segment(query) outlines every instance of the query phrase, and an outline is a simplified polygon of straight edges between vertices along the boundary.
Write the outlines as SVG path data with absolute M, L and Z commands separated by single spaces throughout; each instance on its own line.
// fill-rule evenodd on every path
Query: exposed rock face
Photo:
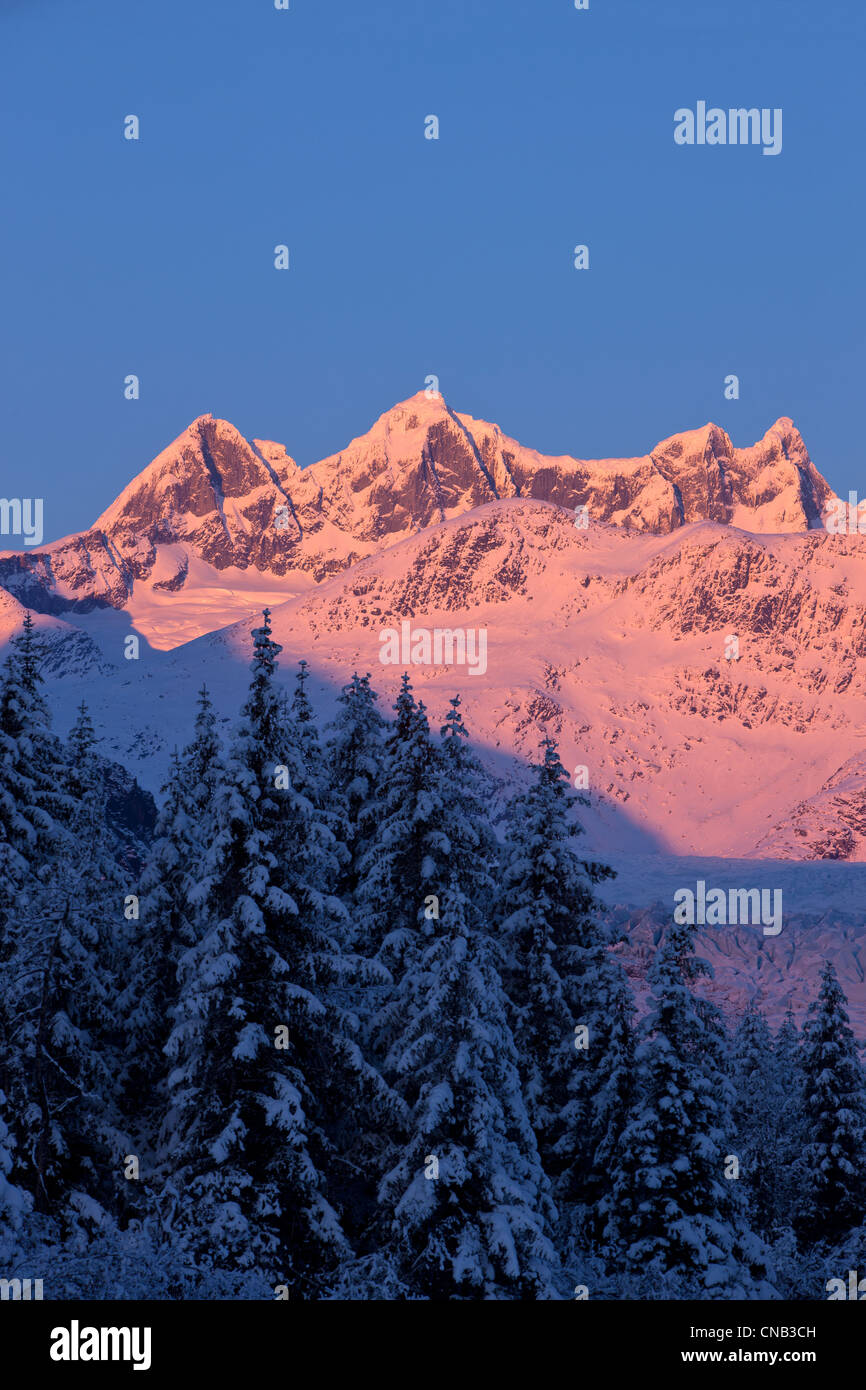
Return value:
M 728 523 L 759 533 L 778 533 L 807 530 L 820 526 L 823 509 L 833 493 L 811 462 L 801 437 L 790 419 L 782 418 L 775 423 L 760 442 L 748 449 L 734 449 L 726 432 L 713 425 L 666 440 L 653 451 L 652 462 L 676 494 L 681 524 L 704 519 Z
M 780 419 L 756 446 L 736 450 L 725 432 L 713 425 L 673 436 L 639 459 L 582 461 L 568 456 L 548 457 L 520 445 L 492 425 L 451 411 L 439 396 L 430 402 L 422 393 L 383 415 L 371 431 L 341 453 L 317 464 L 300 477 L 321 484 L 321 506 L 336 524 L 360 538 L 372 540 L 401 535 L 497 498 L 528 496 L 571 508 L 586 503 L 593 518 L 663 534 L 695 520 L 715 520 L 758 532 L 804 531 L 819 525 L 823 508 L 833 493 L 811 462 L 800 435 L 789 419 Z M 313 524 L 308 498 L 296 497 L 299 514 Z
M 340 453 L 301 470 L 280 443 L 245 439 L 230 423 L 206 415 L 196 420 L 134 480 L 89 530 L 33 551 L 0 554 L 0 585 L 36 611 L 58 613 L 70 607 L 125 606 L 136 584 L 174 593 L 191 583 L 191 559 L 219 572 L 234 569 L 278 577 L 302 573 L 316 582 L 422 529 L 500 498 L 533 498 L 571 508 L 585 504 L 592 518 L 660 535 L 697 520 L 711 520 L 759 533 L 798 532 L 819 526 L 823 508 L 833 494 L 812 463 L 792 421 L 780 419 L 756 446 L 736 450 L 725 432 L 713 425 L 673 436 L 639 459 L 587 461 L 541 455 L 505 436 L 498 427 L 451 411 L 440 396 L 429 399 L 423 392 L 382 415 L 370 431 Z
M 285 451 L 271 445 L 268 456 L 227 422 L 206 416 L 199 419 L 131 483 L 96 523 L 93 531 L 104 535 L 136 580 L 147 577 L 154 565 L 157 545 L 181 542 L 219 571 L 231 566 L 283 573 L 289 560 L 284 535 L 299 529 L 292 519 L 288 485 L 300 472 Z M 285 508 L 286 533 L 274 525 L 278 509 Z
M 793 811 L 762 838 L 757 848 L 758 853 L 767 857 L 810 860 L 848 860 L 862 862 L 866 859 L 866 754 L 859 752 L 847 760 L 824 784 L 818 791 L 794 807 Z

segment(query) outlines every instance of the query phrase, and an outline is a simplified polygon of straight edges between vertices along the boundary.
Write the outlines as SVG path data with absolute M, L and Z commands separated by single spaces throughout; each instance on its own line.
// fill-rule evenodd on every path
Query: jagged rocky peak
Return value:
M 682 523 L 711 519 L 760 533 L 779 533 L 814 529 L 821 525 L 822 511 L 832 491 L 811 462 L 801 436 L 790 418 L 779 419 L 754 446 L 736 449 L 725 431 L 713 424 L 672 436 L 659 444 L 650 455 L 655 468 L 675 490 Z
M 272 501 L 276 492 L 284 499 L 288 483 L 300 471 L 282 447 L 263 440 L 264 449 L 246 439 L 230 422 L 205 415 L 198 418 L 133 480 L 96 522 L 94 528 L 113 536 L 128 522 L 150 531 L 155 528 L 176 538 L 178 530 L 194 528 L 197 520 L 224 513 L 228 528 L 238 524 L 239 512 L 233 507 L 226 509 L 224 504 L 235 499 L 249 500 L 264 492 Z
M 249 441 L 229 422 L 203 414 L 130 483 L 96 523 L 92 531 L 103 534 L 128 565 L 134 579 L 144 579 L 152 572 L 159 545 L 183 544 L 216 569 L 253 566 L 279 574 L 286 555 L 282 534 L 275 531 L 275 516 L 280 508 L 285 509 L 288 527 L 291 513 L 288 490 L 299 470 L 284 448 L 269 441 Z
M 450 410 L 441 394 L 422 391 L 383 414 L 366 434 L 353 440 L 344 450 L 312 466 L 302 480 L 309 485 L 298 499 L 302 514 L 311 501 L 313 487 L 321 497 L 321 505 L 333 521 L 356 537 L 372 540 L 403 535 L 494 499 L 501 494 L 481 459 L 473 437 L 461 418 Z
M 644 532 L 667 534 L 692 521 L 711 520 L 756 533 L 802 532 L 817 527 L 832 492 L 811 461 L 799 433 L 789 419 L 779 419 L 756 445 L 737 450 L 724 430 L 713 424 L 671 436 L 642 457 L 588 460 L 540 454 L 505 435 L 498 426 L 454 411 L 438 392 L 421 391 L 381 415 L 371 429 L 336 454 L 301 470 L 279 442 L 245 438 L 231 423 L 208 414 L 200 416 L 126 487 L 90 530 L 42 548 L 0 556 L 0 583 L 34 608 L 58 613 L 71 604 L 125 606 L 136 584 L 147 583 L 160 590 L 188 589 L 200 562 L 219 572 L 231 568 L 318 581 L 416 532 L 493 501 L 519 497 L 549 502 L 571 509 L 585 504 L 592 518 Z
M 405 533 L 497 498 L 531 497 L 571 508 L 586 504 L 592 517 L 639 530 L 665 534 L 693 521 L 712 520 L 760 533 L 803 531 L 817 527 L 832 491 L 812 464 L 801 437 L 790 419 L 779 419 L 753 447 L 735 448 L 728 434 L 715 423 L 673 435 L 640 457 L 590 460 L 540 454 L 504 434 L 498 426 L 451 410 L 441 396 L 422 392 L 383 415 L 370 432 L 350 444 L 347 449 L 309 470 L 310 479 L 322 485 L 324 502 L 336 520 L 356 535 L 371 539 Z

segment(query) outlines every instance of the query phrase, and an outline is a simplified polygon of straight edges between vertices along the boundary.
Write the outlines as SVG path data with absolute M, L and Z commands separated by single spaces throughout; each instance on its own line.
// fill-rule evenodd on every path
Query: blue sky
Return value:
M 201 412 L 229 417 L 245 434 L 280 439 L 302 465 L 336 450 L 435 373 L 451 407 L 492 421 L 531 447 L 586 456 L 640 454 L 671 432 L 716 419 L 739 445 L 753 442 L 780 414 L 794 417 L 817 465 L 839 491 L 864 491 L 859 402 L 864 378 L 864 10 L 863 0 L 654 0 L 594 0 L 580 13 L 570 0 L 292 0 L 288 13 L 263 0 L 0 0 L 0 158 L 2 162 L 2 496 L 44 496 L 46 540 L 87 526 L 137 471 Z M 676 147 L 673 111 L 701 100 L 713 105 L 783 108 L 783 152 L 775 158 L 754 147 Z M 273 269 L 275 244 L 290 246 L 290 271 Z M 590 270 L 573 269 L 575 244 L 590 246 Z M 140 141 L 122 139 L 127 114 L 140 116 Z M 124 400 L 126 374 L 141 377 L 141 399 Z M 740 376 L 740 400 L 724 400 L 726 374 Z M 424 139 L 426 115 L 440 117 L 440 140 Z

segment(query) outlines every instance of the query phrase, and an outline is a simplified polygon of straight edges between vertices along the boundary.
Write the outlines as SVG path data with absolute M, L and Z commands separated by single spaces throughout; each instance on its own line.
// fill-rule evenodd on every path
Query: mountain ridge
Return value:
M 342 450 L 302 469 L 279 442 L 243 436 L 232 423 L 209 414 L 201 415 L 134 477 L 88 529 L 32 550 L 0 552 L 0 585 L 36 612 L 55 613 L 98 606 L 126 608 L 138 589 L 151 598 L 196 587 L 251 587 L 261 596 L 255 576 L 265 576 L 267 594 L 294 594 L 423 529 L 492 501 L 518 496 L 587 510 L 587 517 L 644 533 L 668 534 L 697 520 L 711 520 L 761 534 L 816 530 L 828 502 L 835 496 L 809 457 L 799 432 L 787 416 L 776 421 L 756 444 L 738 450 L 722 428 L 712 423 L 668 437 L 638 458 L 582 460 L 570 455 L 548 456 L 517 443 L 495 425 L 452 410 L 441 396 L 421 392 L 387 411 Z

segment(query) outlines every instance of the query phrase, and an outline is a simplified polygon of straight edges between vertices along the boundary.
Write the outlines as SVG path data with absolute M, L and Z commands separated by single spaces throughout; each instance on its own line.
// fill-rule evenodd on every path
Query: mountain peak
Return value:
M 425 427 L 451 414 L 443 395 L 439 392 L 421 390 L 408 398 L 397 403 L 380 416 L 373 427 L 373 431 L 383 425 L 388 428 L 398 428 L 404 431 Z

